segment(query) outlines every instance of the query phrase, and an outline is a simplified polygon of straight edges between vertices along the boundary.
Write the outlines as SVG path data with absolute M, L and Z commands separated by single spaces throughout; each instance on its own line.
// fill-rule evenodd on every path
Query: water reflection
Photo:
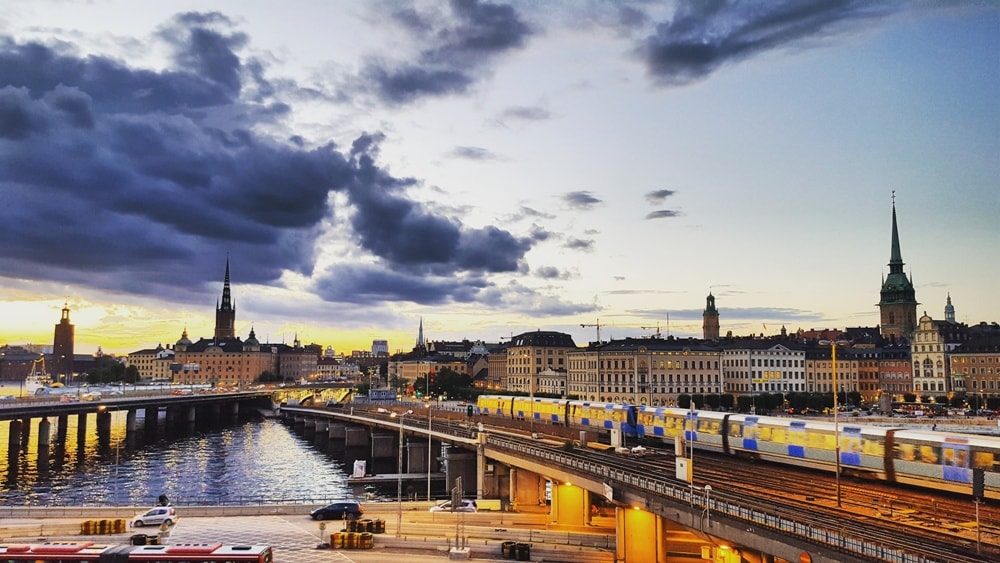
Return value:
M 58 429 L 60 418 L 50 417 L 53 444 L 39 449 L 39 419 L 32 419 L 29 440 L 16 446 L 21 453 L 12 465 L 9 454 L 9 423 L 0 421 L 0 474 L 5 476 L 0 492 L 0 501 L 8 505 L 152 505 L 161 493 L 180 504 L 218 504 L 274 501 L 284 499 L 321 499 L 354 496 L 347 484 L 347 475 L 342 462 L 316 450 L 278 421 L 270 420 L 249 422 L 225 428 L 197 432 L 183 437 L 146 440 L 141 432 L 126 435 L 124 411 L 112 413 L 110 439 L 98 441 L 95 415 L 90 415 L 84 423 L 87 431 L 83 442 L 78 442 L 76 415 L 61 419 L 67 428 Z M 65 443 L 55 441 L 56 431 L 66 436 Z

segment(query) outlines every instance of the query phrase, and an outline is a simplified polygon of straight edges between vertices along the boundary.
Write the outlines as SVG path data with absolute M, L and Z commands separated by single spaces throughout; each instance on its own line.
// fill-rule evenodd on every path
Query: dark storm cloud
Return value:
M 674 210 L 658 210 L 648 213 L 645 217 L 646 220 L 651 219 L 672 218 L 681 216 L 683 214 L 681 212 Z
M 575 191 L 564 194 L 563 199 L 571 208 L 580 209 L 589 209 L 603 202 L 594 196 L 588 191 Z
M 409 198 L 406 189 L 418 181 L 394 177 L 376 163 L 381 134 L 361 135 L 346 152 L 332 143 L 315 145 L 302 138 L 278 140 L 259 133 L 262 127 L 289 114 L 291 107 L 273 96 L 263 63 L 239 56 L 248 40 L 219 14 L 182 14 L 160 29 L 159 37 L 168 40 L 175 53 L 174 67 L 158 71 L 132 68 L 123 62 L 97 55 L 77 56 L 64 41 L 57 49 L 38 42 L 22 43 L 0 37 L 0 201 L 0 256 L 5 276 L 52 280 L 166 298 L 188 294 L 192 287 L 217 291 L 227 253 L 231 256 L 236 283 L 277 283 L 286 271 L 312 275 L 318 234 L 331 218 L 331 192 L 342 192 L 353 222 L 340 231 L 357 239 L 362 250 L 377 258 L 379 270 L 397 273 L 379 286 L 358 274 L 343 279 L 362 279 L 385 294 L 407 299 L 405 287 L 412 287 L 412 300 L 429 301 L 422 293 L 432 287 L 443 293 L 437 299 L 462 302 L 476 292 L 485 273 L 520 271 L 525 254 L 537 238 L 519 238 L 498 228 L 469 229 L 453 218 L 438 216 Z M 451 281 L 415 283 L 413 275 L 447 271 Z M 412 280 L 395 293 L 389 287 L 400 278 Z
M 476 299 L 477 292 L 485 283 L 481 280 L 466 280 L 450 276 L 434 277 L 410 275 L 373 266 L 348 265 L 335 267 L 320 278 L 315 287 L 315 291 L 325 300 L 361 304 L 370 304 L 382 302 L 408 301 L 423 305 L 440 305 L 455 302 L 468 302 Z
M 703 79 L 726 63 L 738 62 L 771 49 L 800 44 L 806 39 L 847 28 L 858 20 L 881 17 L 896 10 L 896 2 L 870 2 L 863 0 L 787 0 L 764 2 L 741 2 L 734 0 L 681 0 L 671 20 L 657 25 L 655 32 L 635 52 L 645 63 L 650 76 L 661 85 L 680 85 Z
M 661 203 L 667 198 L 674 195 L 676 192 L 673 190 L 666 189 L 657 190 L 648 192 L 645 195 L 646 200 L 652 204 L 656 204 Z
M 390 14 L 391 20 L 399 24 L 422 49 L 413 60 L 393 61 L 371 58 L 365 64 L 360 76 L 373 85 L 374 91 L 382 101 L 392 104 L 404 104 L 423 98 L 466 92 L 491 66 L 494 59 L 499 55 L 522 47 L 531 33 L 531 29 L 512 6 L 474 0 L 452 0 L 444 10 L 435 4 L 423 13 L 412 7 L 397 9 Z
M 569 272 L 564 272 L 553 266 L 543 266 L 536 269 L 535 274 L 538 277 L 545 279 L 569 279 Z

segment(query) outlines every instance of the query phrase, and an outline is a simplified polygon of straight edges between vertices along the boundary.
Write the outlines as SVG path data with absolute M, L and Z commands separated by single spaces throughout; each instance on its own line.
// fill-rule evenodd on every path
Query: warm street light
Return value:
M 402 471 L 403 449 L 403 418 L 408 415 L 412 414 L 413 410 L 407 410 L 406 412 L 397 414 L 393 412 L 390 417 L 399 417 L 399 445 L 397 469 L 397 512 L 396 537 L 400 538 L 402 511 Z
M 836 346 L 848 343 L 844 341 L 819 340 L 820 345 L 830 345 L 832 356 L 832 375 L 833 397 L 834 421 L 835 449 L 836 485 L 836 498 L 837 506 L 841 508 L 841 493 L 840 476 L 841 470 L 839 425 L 838 412 L 839 414 L 836 360 Z

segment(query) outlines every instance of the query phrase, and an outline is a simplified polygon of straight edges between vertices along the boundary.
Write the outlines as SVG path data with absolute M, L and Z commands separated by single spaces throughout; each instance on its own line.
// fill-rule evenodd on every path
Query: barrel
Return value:
M 526 543 L 517 543 L 515 547 L 516 551 L 516 559 L 519 561 L 530 561 L 530 544 Z
M 86 520 L 82 522 L 81 529 L 81 535 L 92 535 L 93 521 L 91 520 Z
M 504 559 L 515 559 L 515 550 L 516 542 L 512 541 L 506 541 L 501 544 L 501 554 Z
M 374 528 L 373 533 L 385 533 L 385 521 L 382 519 L 376 519 L 374 522 Z
M 362 532 L 360 536 L 358 548 L 361 549 L 372 549 L 374 546 L 374 534 L 370 532 Z
M 334 549 L 343 549 L 345 541 L 345 534 L 341 532 L 338 532 L 331 534 L 331 547 Z
M 358 527 L 357 532 L 373 532 L 373 521 L 370 519 L 363 519 L 358 521 Z
M 359 533 L 355 532 L 348 532 L 346 535 L 345 549 L 355 549 L 357 546 Z
M 125 519 L 120 518 L 113 520 L 113 533 L 118 534 L 125 533 L 126 529 Z

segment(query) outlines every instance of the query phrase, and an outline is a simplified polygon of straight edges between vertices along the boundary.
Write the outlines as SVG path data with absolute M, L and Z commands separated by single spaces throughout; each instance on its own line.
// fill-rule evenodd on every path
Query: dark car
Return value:
M 355 501 L 338 501 L 312 511 L 310 516 L 315 520 L 326 520 L 355 519 L 360 518 L 363 512 L 363 508 L 361 504 Z

